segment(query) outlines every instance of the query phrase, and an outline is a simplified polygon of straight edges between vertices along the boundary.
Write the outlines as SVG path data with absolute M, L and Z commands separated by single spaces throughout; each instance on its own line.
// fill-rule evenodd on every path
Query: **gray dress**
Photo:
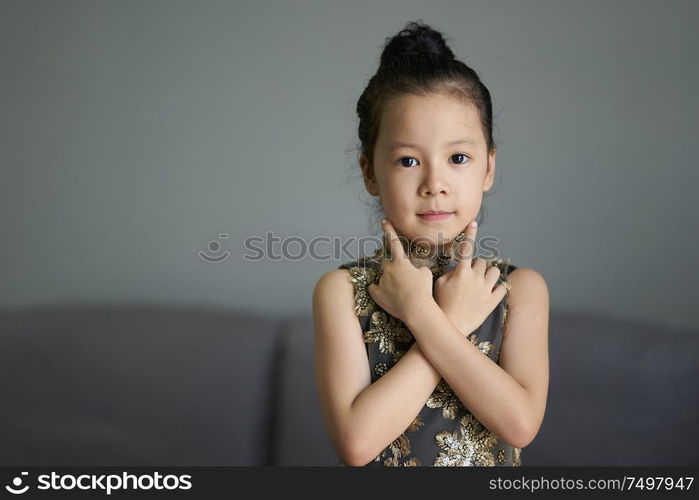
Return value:
M 502 440 L 478 421 L 464 406 L 443 377 L 414 420 L 402 434 L 376 456 L 367 466 L 521 466 L 520 448 L 514 447 Z M 338 267 L 349 270 L 349 280 L 353 283 L 355 292 L 355 310 L 360 322 L 367 351 L 372 383 L 388 371 L 412 345 L 415 339 L 403 322 L 390 315 L 373 301 L 367 290 L 369 283 L 377 283 L 380 276 L 383 251 L 380 247 L 374 255 L 344 263 Z M 508 274 L 517 267 L 510 264 L 510 259 L 495 259 L 488 261 L 488 266 L 497 265 L 501 272 L 498 283 L 505 283 L 508 292 L 479 328 L 470 334 L 469 339 L 485 355 L 498 362 L 501 342 L 506 323 L 509 289 Z M 430 267 L 435 279 L 455 267 L 456 261 L 450 259 Z M 341 458 L 338 465 L 345 466 Z

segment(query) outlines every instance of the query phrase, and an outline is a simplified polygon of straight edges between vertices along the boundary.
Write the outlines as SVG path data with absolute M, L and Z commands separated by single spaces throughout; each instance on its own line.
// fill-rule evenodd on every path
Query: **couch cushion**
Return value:
M 280 370 L 279 407 L 281 417 L 277 419 L 276 436 L 276 457 L 274 465 L 295 466 L 338 466 L 338 460 L 324 424 L 321 413 L 314 367 L 314 341 L 313 322 L 311 317 L 298 317 L 287 320 L 284 335 Z
M 550 361 L 550 386 L 546 413 L 540 432 L 532 443 L 522 451 L 522 465 L 608 465 L 631 466 L 656 465 L 687 465 L 699 463 L 699 452 L 695 445 L 699 440 L 699 401 L 695 384 L 699 377 L 699 332 L 679 330 L 661 325 L 579 313 L 558 313 L 551 315 L 549 329 Z
M 0 313 L 0 395 L 4 404 L 0 417 L 0 465 L 265 465 L 270 461 L 273 369 L 277 362 L 278 322 L 264 317 L 217 311 L 137 307 L 102 309 L 98 308 L 50 309 Z

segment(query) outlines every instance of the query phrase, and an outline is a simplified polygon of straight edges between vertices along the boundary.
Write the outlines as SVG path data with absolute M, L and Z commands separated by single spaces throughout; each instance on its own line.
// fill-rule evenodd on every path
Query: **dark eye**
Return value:
M 455 163 L 459 164 L 463 164 L 467 163 L 467 160 L 470 159 L 467 155 L 458 153 L 452 156 L 452 158 L 457 157 L 461 157 L 465 158 L 461 161 L 458 161 Z
M 410 167 L 414 165 L 406 165 L 404 162 L 404 160 L 415 160 L 415 158 L 411 157 L 403 157 L 398 160 L 398 161 L 401 166 L 406 167 Z

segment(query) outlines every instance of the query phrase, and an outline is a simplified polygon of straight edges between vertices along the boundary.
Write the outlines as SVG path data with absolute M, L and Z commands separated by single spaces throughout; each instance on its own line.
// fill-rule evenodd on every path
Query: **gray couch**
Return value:
M 121 466 L 144 465 L 337 465 L 337 458 L 325 432 L 319 408 L 314 375 L 312 319 L 308 316 L 274 318 L 230 311 L 136 307 L 130 308 L 82 308 L 0 311 L 0 465 L 117 465 Z M 553 311 L 550 320 L 551 381 L 545 420 L 536 439 L 521 452 L 524 465 L 699 465 L 699 403 L 697 395 L 699 333 L 589 315 Z

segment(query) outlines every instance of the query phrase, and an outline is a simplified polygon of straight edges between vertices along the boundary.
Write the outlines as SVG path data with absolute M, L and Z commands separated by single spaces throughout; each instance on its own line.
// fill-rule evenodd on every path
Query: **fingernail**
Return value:
M 475 220 L 471 222 L 470 225 L 471 228 L 476 228 L 477 224 L 477 223 Z

